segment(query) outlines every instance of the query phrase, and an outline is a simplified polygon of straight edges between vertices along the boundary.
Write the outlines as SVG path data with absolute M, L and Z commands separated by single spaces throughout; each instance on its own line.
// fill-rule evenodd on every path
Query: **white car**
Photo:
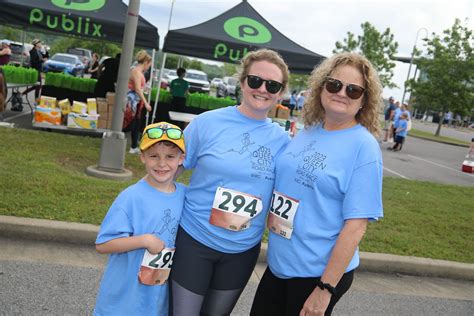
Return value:
M 186 74 L 184 79 L 189 82 L 189 92 L 209 93 L 210 88 L 210 84 L 207 77 L 207 74 L 201 71 L 192 69 L 186 69 Z
M 223 79 L 221 78 L 213 78 L 211 82 L 211 87 L 219 87 L 217 86 L 221 83 L 223 83 Z

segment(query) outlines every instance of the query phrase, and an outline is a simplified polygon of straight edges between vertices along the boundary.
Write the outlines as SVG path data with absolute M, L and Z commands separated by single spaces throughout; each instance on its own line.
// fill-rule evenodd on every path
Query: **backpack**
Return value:
M 22 96 L 20 92 L 14 92 L 10 100 L 12 105 L 11 107 L 11 111 L 23 112 L 23 103 Z

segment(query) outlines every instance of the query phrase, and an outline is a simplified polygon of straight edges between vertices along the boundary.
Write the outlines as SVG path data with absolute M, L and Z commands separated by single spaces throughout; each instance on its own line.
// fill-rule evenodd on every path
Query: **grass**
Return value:
M 111 203 L 119 192 L 143 176 L 144 170 L 141 163 L 136 155 L 126 154 L 125 167 L 133 171 L 135 177 L 129 182 L 118 182 L 90 177 L 84 173 L 85 167 L 98 163 L 101 139 L 87 137 L 18 129 L 0 128 L 0 149 L 2 153 L 0 157 L 0 181 L 1 185 L 0 214 L 7 215 L 87 223 L 100 224 Z M 385 217 L 376 223 L 371 223 L 360 248 L 364 251 L 397 254 L 474 263 L 474 227 L 474 187 L 453 186 L 394 178 L 385 178 L 383 196 Z M 187 171 L 181 176 L 180 181 L 188 183 L 191 172 Z
M 411 129 L 408 134 L 411 136 L 438 141 L 456 144 L 459 145 L 463 145 L 469 147 L 470 143 L 468 142 L 453 138 L 449 137 L 441 136 L 435 136 L 432 132 L 428 132 L 415 129 Z

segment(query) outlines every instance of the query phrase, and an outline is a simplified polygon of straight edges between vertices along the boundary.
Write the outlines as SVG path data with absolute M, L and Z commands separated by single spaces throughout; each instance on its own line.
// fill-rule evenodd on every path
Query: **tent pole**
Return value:
M 161 63 L 159 79 L 158 82 L 157 93 L 154 105 L 153 110 L 152 122 L 156 121 L 155 120 L 158 103 L 160 92 L 161 84 L 163 76 L 163 73 L 167 55 L 166 53 L 163 53 L 163 58 Z
M 153 86 L 153 80 L 154 76 L 153 76 L 155 68 L 154 66 L 155 64 L 155 56 L 156 51 L 154 48 L 152 51 L 152 62 L 150 70 L 150 77 L 149 81 L 150 89 L 148 95 L 148 102 L 150 105 L 151 97 L 151 93 Z M 145 120 L 147 126 L 149 123 L 149 113 L 147 110 L 146 114 L 146 118 Z
M 25 31 L 22 29 L 21 35 L 22 49 L 20 61 L 20 65 L 22 68 L 24 59 L 25 41 Z

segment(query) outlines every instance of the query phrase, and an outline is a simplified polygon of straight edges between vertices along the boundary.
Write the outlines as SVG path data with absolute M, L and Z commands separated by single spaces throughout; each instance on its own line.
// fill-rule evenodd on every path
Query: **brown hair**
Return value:
M 283 87 L 282 92 L 286 90 L 288 82 L 289 75 L 288 66 L 280 55 L 276 52 L 272 50 L 266 49 L 262 49 L 250 52 L 242 59 L 239 72 L 239 80 L 242 85 L 246 78 L 249 72 L 250 67 L 254 62 L 261 61 L 266 61 L 274 64 L 281 70 L 283 78 L 282 81 Z
M 309 80 L 309 96 L 304 106 L 303 113 L 303 119 L 305 127 L 314 125 L 323 121 L 325 116 L 325 111 L 321 103 L 321 93 L 326 79 L 338 66 L 349 65 L 355 67 L 361 72 L 364 80 L 366 89 L 362 101 L 362 107 L 355 117 L 356 121 L 368 129 L 369 132 L 376 136 L 380 134 L 380 125 L 378 112 L 382 102 L 382 87 L 376 70 L 367 58 L 356 53 L 346 53 L 338 53 L 323 61 L 318 67 L 313 70 Z
M 152 59 L 150 55 L 144 50 L 140 50 L 136 55 L 136 57 L 135 58 L 138 63 L 143 64 L 147 62 L 151 62 Z

